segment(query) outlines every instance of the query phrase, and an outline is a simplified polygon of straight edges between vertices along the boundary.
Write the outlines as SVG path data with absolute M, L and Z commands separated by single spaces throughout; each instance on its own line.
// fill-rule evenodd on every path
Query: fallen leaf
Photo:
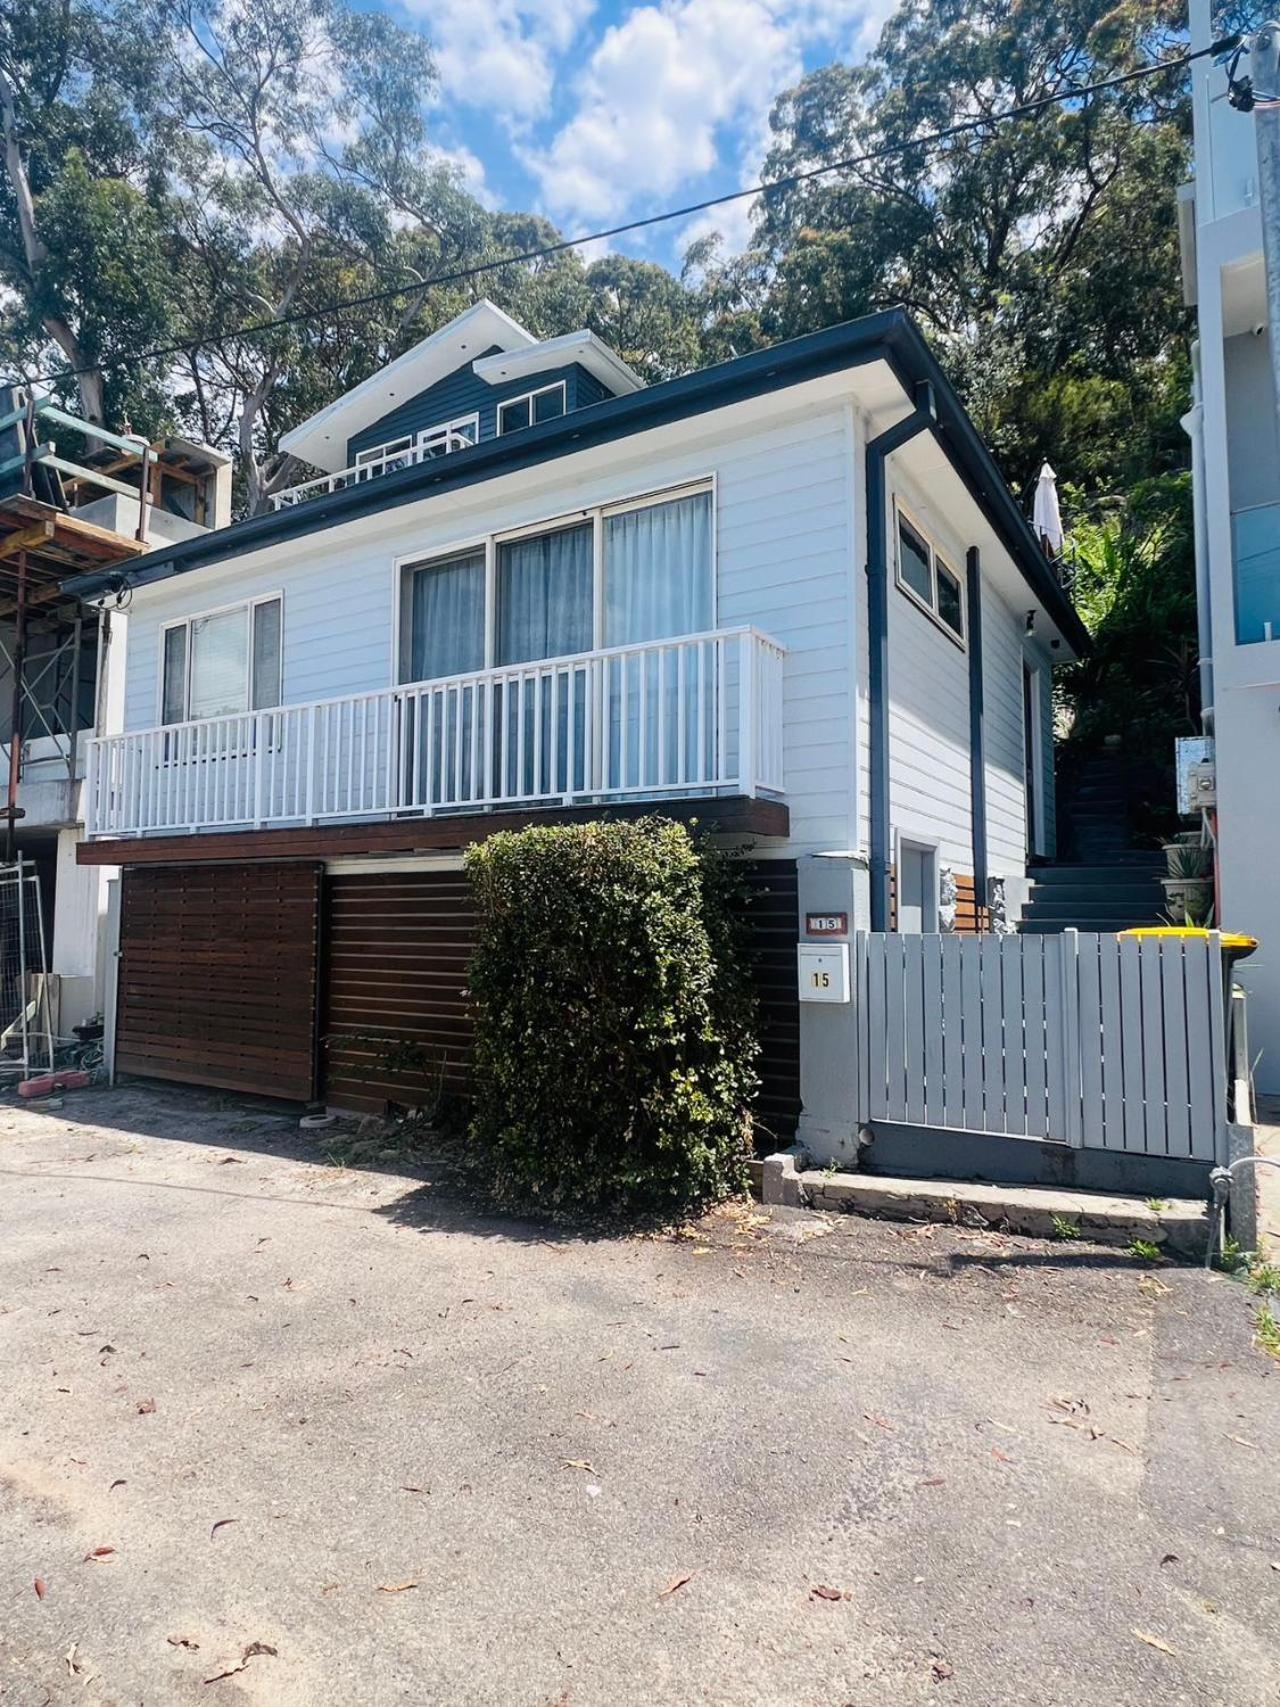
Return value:
M 1256 1450 L 1260 1449 L 1257 1444 L 1238 1436 L 1229 1433 L 1225 1435 L 1228 1440 L 1252 1450 Z
M 47 1585 L 45 1581 L 42 1577 L 37 1576 L 33 1582 L 34 1591 L 38 1599 L 43 1600 L 47 1592 Z
M 1179 1556 L 1173 1553 L 1167 1553 L 1160 1558 L 1160 1564 L 1162 1567 L 1169 1563 L 1179 1562 Z
M 945 1485 L 945 1478 L 939 1476 L 928 1478 L 923 1480 L 920 1485 L 926 1487 L 936 1487 Z
M 398 1594 L 410 1590 L 414 1590 L 420 1586 L 418 1580 L 414 1579 L 397 1584 L 389 1585 L 377 1585 L 377 1591 L 386 1594 Z
M 674 1594 L 684 1586 L 690 1582 L 696 1573 L 691 1572 L 674 1576 L 659 1593 L 658 1598 L 665 1598 Z
M 140 1401 L 137 1406 L 137 1413 L 141 1415 L 153 1414 L 158 1410 L 154 1396 Z
M 235 1519 L 223 1519 L 215 1521 L 210 1532 L 210 1540 L 223 1528 L 239 1521 Z
M 126 1479 L 117 1479 L 110 1484 L 109 1492 L 113 1491 L 117 1488 L 127 1485 Z
M 429 1488 L 424 1486 L 406 1484 L 402 1486 L 402 1491 L 418 1494 L 425 1494 L 430 1492 Z
M 1013 1458 L 999 1448 L 993 1448 L 991 1453 L 992 1457 L 1003 1463 L 1010 1463 L 1014 1462 Z
M 79 1642 L 73 1642 L 63 1657 L 69 1673 L 73 1677 L 85 1669 L 78 1661 L 76 1657 Z
M 168 1644 L 176 1648 L 181 1648 L 193 1651 L 199 1650 L 199 1642 L 189 1636 L 179 1635 L 171 1635 L 166 1638 Z
M 259 1642 L 250 1643 L 244 1650 L 240 1662 L 234 1666 L 204 1679 L 205 1684 L 213 1683 L 233 1676 L 245 1670 L 251 1658 L 261 1656 L 277 1656 L 277 1649 L 267 1644 Z
M 940 1659 L 932 1662 L 932 1671 L 935 1681 L 944 1681 L 950 1679 L 954 1676 L 954 1669 L 950 1663 Z
M 227 1165 L 232 1164 L 239 1165 L 243 1165 L 244 1159 L 234 1156 L 225 1156 L 219 1161 L 218 1165 Z
M 1176 1650 L 1157 1636 L 1134 1628 L 1133 1635 L 1142 1642 L 1172 1657 L 1176 1657 Z
M 836 1603 L 844 1599 L 843 1590 L 824 1584 L 811 1586 L 810 1597 Z
M 91 1550 L 84 1557 L 84 1562 L 103 1559 L 115 1553 L 117 1549 L 111 1545 L 102 1545 Z
M 563 1460 L 563 1467 L 577 1469 L 593 1474 L 597 1474 L 592 1464 L 586 1460 L 571 1460 Z

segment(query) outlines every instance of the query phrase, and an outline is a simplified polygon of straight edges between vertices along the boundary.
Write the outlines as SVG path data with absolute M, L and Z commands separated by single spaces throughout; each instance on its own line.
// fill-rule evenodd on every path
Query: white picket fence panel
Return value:
M 859 934 L 855 939 L 854 990 L 860 1119 L 935 1129 L 997 1134 L 1206 1162 L 1223 1159 L 1227 1113 L 1225 967 L 1219 939 L 1127 939 L 1069 931 L 1051 936 Z

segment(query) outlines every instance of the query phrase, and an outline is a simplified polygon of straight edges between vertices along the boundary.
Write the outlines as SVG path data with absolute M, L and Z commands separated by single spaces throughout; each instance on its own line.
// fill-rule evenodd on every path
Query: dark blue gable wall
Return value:
M 497 406 L 503 401 L 563 380 L 566 384 L 566 404 L 568 412 L 606 399 L 613 394 L 593 375 L 577 363 L 492 386 L 474 374 L 470 361 L 423 392 L 408 398 L 348 441 L 346 463 L 351 466 L 359 452 L 475 412 L 479 414 L 480 440 L 491 439 L 497 435 Z

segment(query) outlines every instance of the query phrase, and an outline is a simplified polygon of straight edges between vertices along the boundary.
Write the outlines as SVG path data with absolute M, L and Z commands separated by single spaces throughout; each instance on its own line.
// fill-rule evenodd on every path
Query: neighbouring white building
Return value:
M 1185 298 L 1197 310 L 1196 396 L 1185 424 L 1192 439 L 1202 687 L 1206 731 L 1215 742 L 1219 925 L 1258 936 L 1262 946 L 1237 974 L 1250 993 L 1250 1038 L 1260 1090 L 1280 1093 L 1280 885 L 1277 881 L 1277 846 L 1280 841 L 1280 428 L 1269 341 L 1254 117 L 1230 105 L 1224 70 L 1207 57 L 1194 64 L 1195 178 L 1180 195 Z M 1190 0 L 1191 47 L 1200 50 L 1217 38 L 1225 25 L 1261 24 L 1275 8 L 1260 3 L 1252 20 L 1233 7 L 1230 18 L 1210 0 Z

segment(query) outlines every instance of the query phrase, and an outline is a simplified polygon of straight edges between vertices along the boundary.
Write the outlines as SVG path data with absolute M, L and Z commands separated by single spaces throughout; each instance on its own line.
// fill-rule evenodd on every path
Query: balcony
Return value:
M 381 450 L 344 469 L 297 484 L 272 495 L 271 502 L 277 511 L 378 477 L 382 475 L 470 447 L 476 443 L 474 425 L 463 430 L 454 425 L 420 434 L 414 443 Z
M 546 807 L 726 796 L 782 795 L 783 647 L 752 628 L 738 628 L 480 671 L 350 697 L 202 720 L 96 739 L 90 744 L 85 831 L 91 839 L 271 828 Z

